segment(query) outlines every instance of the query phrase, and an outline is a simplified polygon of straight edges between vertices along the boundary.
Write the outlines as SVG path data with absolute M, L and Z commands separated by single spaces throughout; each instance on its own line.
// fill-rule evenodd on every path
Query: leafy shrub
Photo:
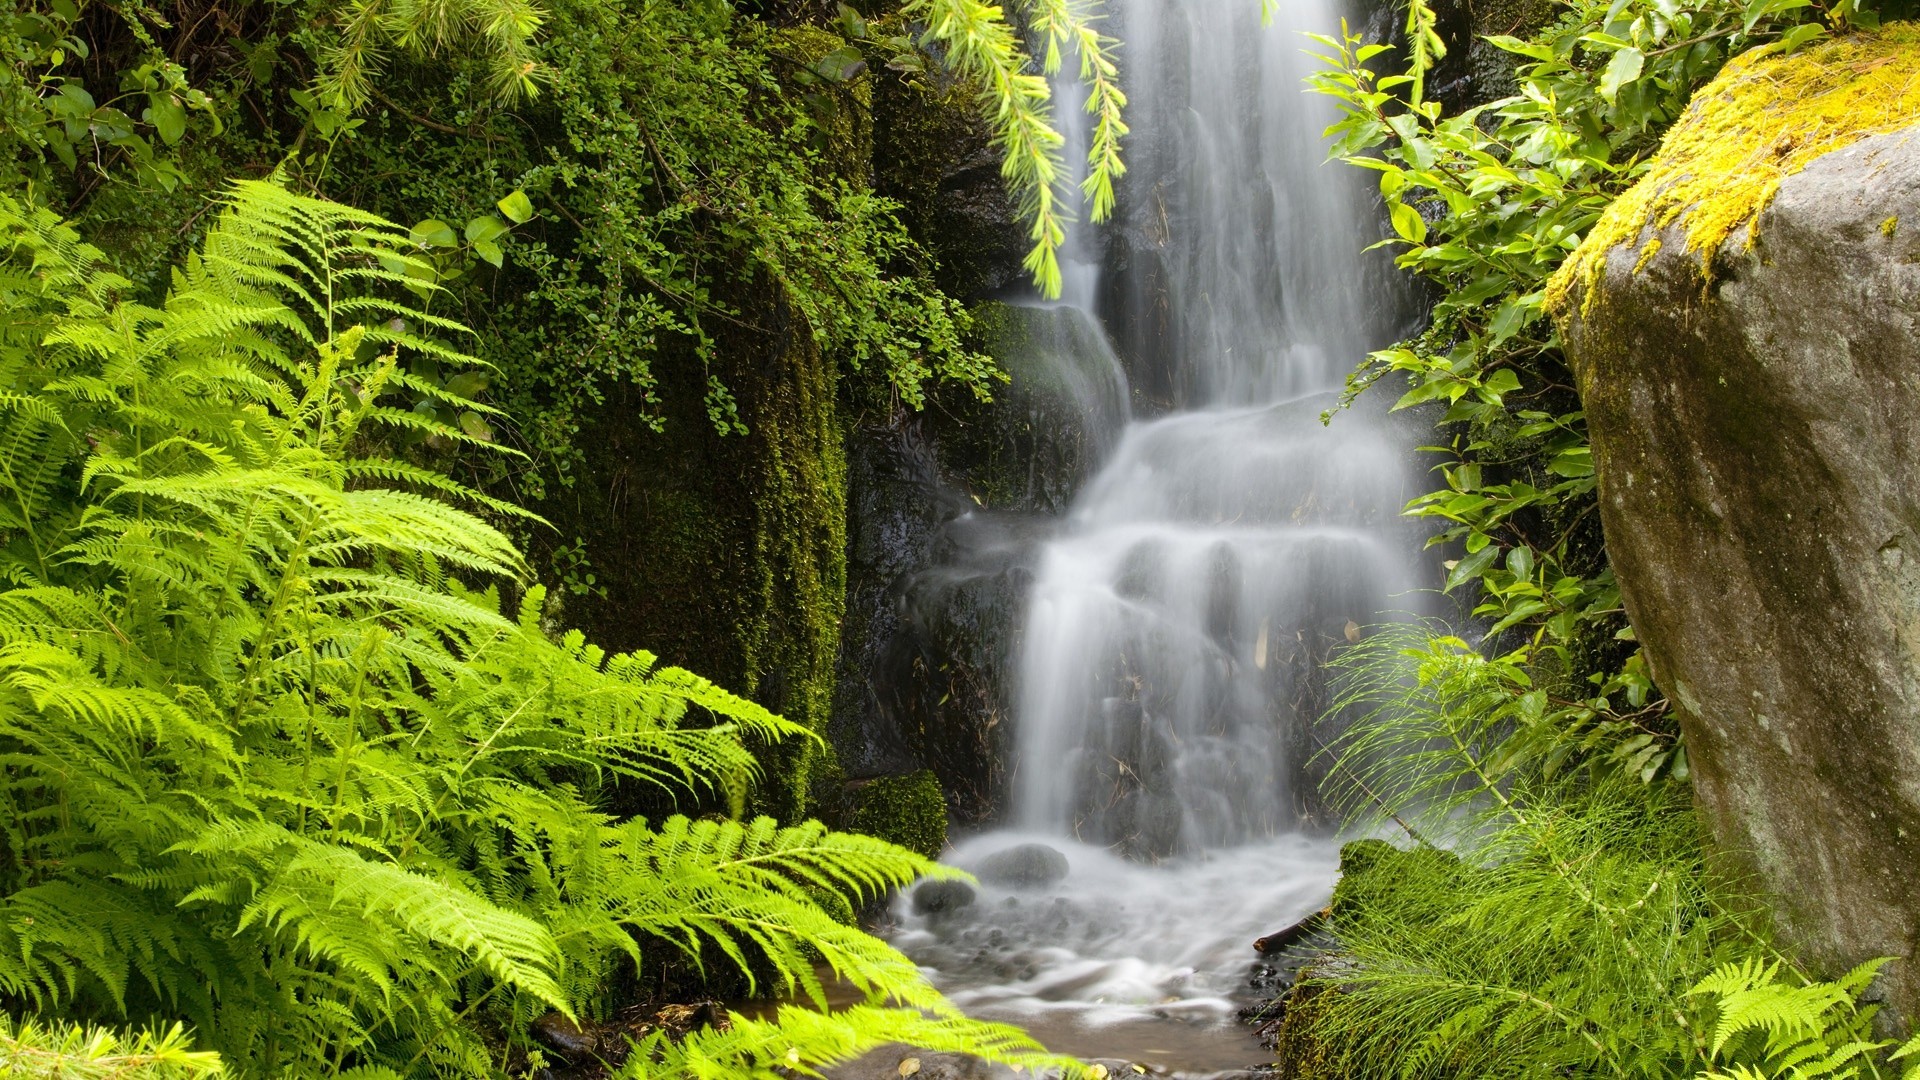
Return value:
M 1348 381 L 1347 400 L 1385 381 L 1402 389 L 1395 408 L 1433 403 L 1447 432 L 1435 490 L 1413 501 L 1409 511 L 1436 524 L 1433 544 L 1459 545 L 1445 588 L 1476 590 L 1474 616 L 1530 651 L 1513 655 L 1536 673 L 1559 671 L 1574 741 L 1608 729 L 1614 740 L 1585 746 L 1646 777 L 1688 774 L 1665 701 L 1656 695 L 1621 709 L 1621 698 L 1647 683 L 1598 530 L 1595 478 L 1584 418 L 1558 334 L 1545 309 L 1548 284 L 1615 199 L 1646 174 L 1660 135 L 1729 59 L 1748 50 L 1789 51 L 1906 8 L 1854 0 L 1816 6 L 1797 0 L 1576 0 L 1533 37 L 1495 36 L 1488 41 L 1516 58 L 1517 93 L 1455 114 L 1421 92 L 1425 75 L 1443 49 L 1426 0 L 1412 0 L 1408 23 L 1412 47 L 1403 66 L 1376 71 L 1391 49 L 1355 34 L 1320 37 L 1324 65 L 1313 86 L 1339 103 L 1342 118 L 1329 130 L 1334 156 L 1375 173 L 1395 231 L 1398 265 L 1435 284 L 1440 295 L 1423 334 L 1371 355 Z
M 829 1014 L 785 1007 L 776 1018 L 653 1045 L 631 1067 L 739 1075 L 837 1060 L 896 1036 L 1011 1060 L 1046 1061 L 1017 1031 L 961 1018 L 899 953 L 830 917 L 816 897 L 858 901 L 938 868 L 880 840 L 767 821 L 616 820 L 597 809 L 597 793 L 613 778 L 686 793 L 755 768 L 746 741 L 793 737 L 794 725 L 644 653 L 609 657 L 574 633 L 553 641 L 540 629 L 541 591 L 506 598 L 525 568 L 505 536 L 458 504 L 515 513 L 439 474 L 382 453 L 391 433 L 422 430 L 472 444 L 474 436 L 389 401 L 401 390 L 486 410 L 407 374 L 403 356 L 473 364 L 443 343 L 461 328 L 418 310 L 408 287 L 429 280 L 404 231 L 371 215 L 250 181 L 225 196 L 218 220 L 158 307 L 122 299 L 126 283 L 55 216 L 0 196 L 0 663 L 0 992 L 16 1008 L 165 1029 L 182 1019 L 241 1076 L 313 1076 L 362 1065 L 400 1073 L 497 1074 L 536 1014 L 602 1009 L 611 975 L 660 949 L 719 959 L 762 987 L 823 1001 L 816 958 L 866 995 L 865 1007 Z

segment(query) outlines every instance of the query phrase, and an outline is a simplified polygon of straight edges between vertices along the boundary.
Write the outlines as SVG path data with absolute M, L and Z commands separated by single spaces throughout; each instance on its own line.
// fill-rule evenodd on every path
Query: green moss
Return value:
M 1889 217 L 1881 224 L 1880 230 L 1883 235 L 1890 238 L 1895 237 L 1899 224 L 1899 220 L 1897 214 Z
M 759 450 L 757 494 L 752 509 L 752 555 L 743 586 L 759 616 L 738 624 L 739 649 L 751 693 L 766 704 L 824 737 L 831 710 L 841 626 L 845 614 L 847 493 L 844 436 L 835 406 L 835 366 L 797 326 L 772 384 L 750 410 L 748 424 Z M 833 768 L 825 741 L 784 746 L 777 754 L 775 780 L 754 799 L 755 808 L 789 821 L 810 813 L 811 774 Z
M 1598 291 L 1591 289 L 1613 249 L 1634 243 L 1648 231 L 1680 224 L 1688 252 L 1697 254 L 1707 275 L 1720 248 L 1769 204 L 1783 181 L 1819 158 L 1865 138 L 1910 126 L 1920 114 L 1920 82 L 1911 75 L 1920 65 L 1920 26 L 1898 22 L 1879 32 L 1839 38 L 1787 57 L 1775 57 L 1762 47 L 1735 59 L 1702 91 L 1668 133 L 1646 175 L 1611 205 L 1578 249 L 1548 284 L 1548 307 L 1565 315 L 1571 297 L 1580 292 L 1590 303 Z
M 913 774 L 878 778 L 861 784 L 852 797 L 856 805 L 851 815 L 850 826 L 853 830 L 884 839 L 929 857 L 937 857 L 946 846 L 947 808 L 939 782 L 930 770 L 922 770 Z

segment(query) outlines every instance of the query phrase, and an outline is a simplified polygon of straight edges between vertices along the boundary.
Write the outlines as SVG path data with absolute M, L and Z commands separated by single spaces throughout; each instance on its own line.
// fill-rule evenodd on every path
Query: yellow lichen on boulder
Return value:
M 1730 237 L 1768 205 L 1782 182 L 1817 159 L 1860 140 L 1920 123 L 1920 25 L 1903 21 L 1875 33 L 1848 35 L 1782 58 L 1762 47 L 1735 59 L 1696 98 L 1666 136 L 1647 173 L 1607 209 L 1588 236 L 1548 284 L 1548 309 L 1563 313 L 1576 292 L 1593 298 L 1592 286 L 1614 248 L 1635 243 L 1649 227 L 1657 231 L 1679 223 L 1689 252 L 1700 257 L 1704 276 L 1710 276 L 1711 260 Z M 1649 238 L 1636 263 L 1636 273 L 1658 252 L 1659 237 Z

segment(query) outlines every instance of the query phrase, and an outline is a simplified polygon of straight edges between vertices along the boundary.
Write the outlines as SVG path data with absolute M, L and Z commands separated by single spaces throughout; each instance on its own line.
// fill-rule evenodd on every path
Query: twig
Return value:
M 481 133 L 471 129 L 464 129 L 441 123 L 413 113 L 392 100 L 376 88 L 370 88 L 371 96 L 402 117 L 417 124 L 439 132 L 473 138 L 483 138 Z

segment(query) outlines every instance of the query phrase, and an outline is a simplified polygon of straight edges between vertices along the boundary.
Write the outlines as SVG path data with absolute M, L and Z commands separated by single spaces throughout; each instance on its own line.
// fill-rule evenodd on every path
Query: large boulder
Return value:
M 1589 415 L 1608 551 L 1657 682 L 1675 703 L 1687 741 L 1698 802 L 1718 854 L 1771 897 L 1781 933 L 1826 974 L 1876 956 L 1897 956 L 1878 988 L 1907 1020 L 1920 1016 L 1920 593 L 1920 126 L 1909 126 L 1920 113 L 1920 33 L 1902 28 L 1876 38 L 1852 38 L 1788 60 L 1740 61 L 1695 100 L 1642 185 L 1615 206 L 1551 290 Z

